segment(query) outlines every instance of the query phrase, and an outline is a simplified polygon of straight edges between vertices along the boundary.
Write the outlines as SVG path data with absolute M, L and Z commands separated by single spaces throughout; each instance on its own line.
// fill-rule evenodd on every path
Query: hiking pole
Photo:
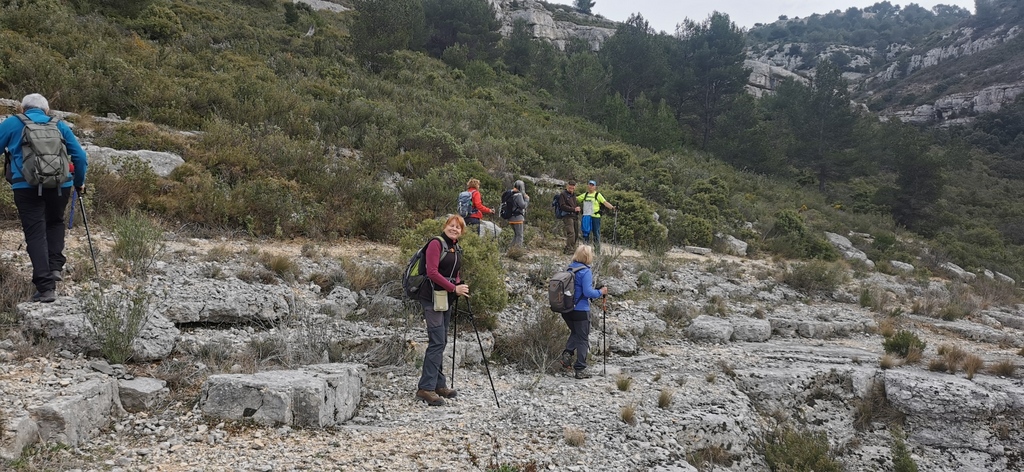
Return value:
M 75 206 L 75 201 L 77 197 L 77 190 L 73 190 L 73 193 L 71 199 L 70 210 L 68 222 L 67 227 L 68 230 L 72 229 L 73 225 L 74 214 Z
M 486 372 L 494 395 L 497 407 L 500 408 L 500 404 L 496 392 L 491 374 L 489 370 L 489 364 L 483 349 L 479 332 L 475 324 L 475 317 L 473 313 L 469 297 L 467 297 L 467 301 L 468 313 L 475 332 L 478 343 L 485 367 Z
M 607 377 L 606 365 L 607 367 L 607 354 L 606 331 L 606 317 L 607 309 L 606 310 L 607 295 L 606 294 L 602 296 L 602 349 L 603 357 L 602 372 L 602 376 Z
M 613 211 L 613 243 L 617 248 L 618 246 L 617 235 L 617 217 L 618 211 L 616 207 Z
M 83 224 L 85 227 L 90 252 L 96 276 L 99 277 L 98 265 L 96 259 L 87 219 L 86 213 L 84 207 L 84 202 L 81 192 L 76 192 L 82 217 Z
M 452 308 L 452 314 L 451 319 L 453 331 L 453 339 L 451 380 L 449 388 L 454 389 L 454 383 L 456 368 L 456 353 L 457 331 L 457 312 L 458 298 L 456 298 L 454 305 Z

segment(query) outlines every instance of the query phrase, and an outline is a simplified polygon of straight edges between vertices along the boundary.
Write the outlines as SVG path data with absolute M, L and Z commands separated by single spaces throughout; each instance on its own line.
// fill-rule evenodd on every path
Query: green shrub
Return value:
M 667 232 L 669 242 L 679 245 L 690 245 L 704 247 L 709 247 L 713 241 L 713 223 L 709 220 L 688 214 L 684 214 L 671 218 L 667 218 Z
M 830 449 L 827 436 L 822 432 L 799 431 L 790 427 L 782 427 L 770 432 L 763 440 L 765 460 L 771 470 L 781 472 L 840 472 L 842 468 L 840 463 L 833 455 Z
M 161 228 L 141 212 L 134 209 L 123 215 L 115 216 L 110 224 L 115 240 L 112 250 L 113 254 L 124 261 L 130 274 L 137 277 L 144 277 L 164 247 L 162 240 L 163 233 Z
M 121 364 L 133 358 L 132 344 L 139 334 L 147 319 L 149 296 L 142 285 L 131 290 L 118 288 L 105 291 L 101 288 L 88 290 L 83 297 L 85 315 L 89 322 L 93 333 L 99 342 L 101 354 L 112 363 Z
M 796 264 L 784 273 L 782 281 L 795 289 L 810 293 L 831 293 L 842 285 L 848 278 L 847 270 L 841 263 L 821 261 L 812 261 Z
M 666 227 L 654 220 L 654 206 L 638 193 L 627 191 L 613 191 L 601 190 L 601 192 L 609 202 L 616 206 L 618 210 L 616 214 L 607 210 L 602 211 L 602 242 L 612 243 L 617 239 L 619 243 L 629 246 L 651 250 L 665 250 L 668 236 L 668 231 Z
M 922 352 L 925 351 L 926 343 L 920 340 L 918 336 L 912 332 L 905 330 L 899 330 L 893 335 L 883 341 L 883 347 L 885 352 L 898 355 L 902 357 L 906 357 L 911 348 L 916 348 Z
M 918 466 L 909 453 L 905 440 L 905 435 L 901 428 L 894 428 L 892 432 L 893 440 L 891 447 L 891 451 L 893 463 L 893 468 L 894 472 L 918 472 Z

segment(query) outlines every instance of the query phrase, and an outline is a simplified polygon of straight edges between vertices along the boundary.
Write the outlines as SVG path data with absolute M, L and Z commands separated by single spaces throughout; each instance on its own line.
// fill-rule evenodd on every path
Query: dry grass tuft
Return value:
M 896 332 L 899 326 L 898 320 L 891 318 L 886 318 L 881 320 L 878 324 L 878 334 L 882 335 L 883 337 L 888 338 L 892 337 Z
M 967 357 L 967 352 L 957 346 L 945 345 L 941 345 L 938 349 L 939 355 L 943 356 L 949 373 L 955 374 L 956 372 Z
M 948 365 L 944 357 L 938 357 L 930 359 L 928 366 L 928 370 L 935 372 L 943 372 L 948 370 Z
M 903 423 L 905 415 L 895 408 L 889 401 L 886 395 L 884 383 L 879 381 L 874 381 L 868 394 L 864 397 L 854 401 L 856 409 L 854 416 L 854 427 L 859 431 L 867 430 L 874 421 L 881 421 L 891 425 L 899 425 Z
M 636 412 L 636 405 L 631 403 L 622 407 L 620 411 L 620 417 L 623 422 L 630 425 L 634 425 L 637 423 Z
M 617 388 L 621 391 L 627 391 L 632 387 L 633 378 L 629 376 L 623 375 L 619 375 L 616 379 L 616 384 Z
M 566 443 L 571 446 L 576 447 L 581 447 L 585 444 L 586 438 L 586 434 L 583 430 L 576 428 L 567 427 L 564 431 L 564 435 Z
M 1005 377 L 1013 377 L 1016 370 L 1016 365 L 1011 360 L 1005 359 L 990 366 L 988 372 L 994 375 Z
M 963 365 L 966 375 L 968 379 L 973 379 L 975 373 L 984 368 L 984 360 L 977 355 L 971 354 L 964 360 Z
M 203 259 L 210 262 L 225 262 L 229 260 L 234 256 L 234 253 L 227 245 L 219 244 L 209 249 Z
M 670 406 L 673 400 L 674 391 L 670 389 L 662 389 L 659 394 L 658 400 L 658 404 L 659 408 L 666 409 Z
M 884 370 L 890 369 L 898 365 L 898 362 L 894 356 L 887 354 L 885 354 L 880 357 L 879 362 L 879 367 Z
M 923 357 L 923 352 L 921 348 L 917 346 L 911 346 L 908 350 L 907 354 L 904 358 L 904 365 L 911 365 L 919 363 Z

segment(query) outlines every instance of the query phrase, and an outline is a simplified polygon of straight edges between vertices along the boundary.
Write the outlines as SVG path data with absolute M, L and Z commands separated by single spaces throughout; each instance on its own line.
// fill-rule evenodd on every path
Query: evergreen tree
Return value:
M 529 74 L 537 47 L 537 43 L 533 40 L 525 19 L 519 18 L 514 21 L 511 34 L 504 42 L 504 61 L 510 72 L 521 76 L 525 76 Z
M 851 107 L 850 94 L 839 69 L 828 60 L 823 60 L 818 66 L 811 85 L 805 85 L 790 79 L 781 84 L 773 101 L 773 107 L 784 126 L 795 137 L 786 154 L 794 167 L 812 172 L 817 177 L 819 190 L 824 192 L 829 179 L 842 177 L 850 167 L 853 156 L 849 151 L 853 143 L 853 134 L 856 117 Z
M 642 92 L 650 96 L 656 96 L 668 72 L 666 56 L 656 40 L 655 32 L 640 14 L 633 14 L 626 22 L 618 27 L 615 34 L 604 43 L 600 53 L 610 75 L 610 84 L 613 91 L 620 94 L 628 105 Z
M 569 111 L 592 119 L 597 118 L 603 108 L 608 86 L 608 79 L 604 68 L 594 53 L 587 51 L 570 54 L 564 65 L 564 72 L 562 80 L 562 91 Z
M 367 66 L 372 70 L 379 70 L 383 64 L 384 56 L 397 50 L 412 48 L 418 48 L 422 44 L 424 28 L 424 11 L 420 0 L 353 0 L 355 14 L 350 29 L 350 37 L 353 53 Z
M 701 149 L 706 149 L 716 126 L 716 121 L 731 100 L 743 93 L 750 71 L 743 67 L 745 42 L 743 31 L 731 22 L 728 15 L 715 11 L 705 21 L 698 23 L 688 19 L 680 26 L 679 36 L 683 41 L 683 53 L 677 58 L 681 61 L 673 67 L 682 74 L 677 81 L 678 93 L 683 99 L 678 108 L 683 115 L 687 117 L 699 138 Z
M 574 0 L 574 5 L 577 10 L 582 13 L 588 14 L 592 14 L 592 9 L 595 5 L 595 1 L 591 0 Z
M 435 57 L 441 57 L 445 49 L 459 43 L 468 47 L 468 60 L 489 60 L 494 58 L 496 47 L 501 38 L 499 31 L 501 25 L 487 0 L 422 0 L 429 37 L 426 42 L 426 50 Z

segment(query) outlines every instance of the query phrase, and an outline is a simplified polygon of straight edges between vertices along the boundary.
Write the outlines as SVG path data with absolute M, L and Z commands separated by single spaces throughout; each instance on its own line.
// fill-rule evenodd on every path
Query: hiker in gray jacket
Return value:
M 514 236 L 512 242 L 512 246 L 517 246 L 522 247 L 524 244 L 524 230 L 525 212 L 529 203 L 530 197 L 525 191 L 525 183 L 521 180 L 516 180 L 513 186 L 513 210 L 512 215 L 508 220 L 509 225 L 512 227 Z

